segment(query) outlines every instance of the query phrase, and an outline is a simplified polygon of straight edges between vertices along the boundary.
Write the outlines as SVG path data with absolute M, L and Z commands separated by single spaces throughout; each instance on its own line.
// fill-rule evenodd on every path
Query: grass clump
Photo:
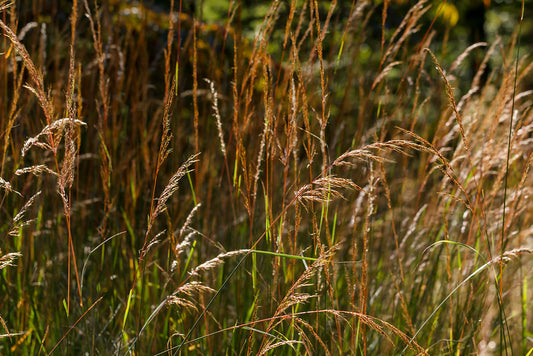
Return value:
M 0 176 L 2 242 L 0 246 L 0 354 L 7 354 L 304 354 L 526 354 L 531 352 L 531 272 L 533 247 L 530 210 L 532 148 L 531 61 L 522 42 L 531 20 L 515 9 L 516 21 L 511 33 L 493 32 L 482 41 L 464 44 L 454 33 L 468 30 L 467 23 L 457 25 L 466 9 L 439 1 L 381 1 L 327 2 L 295 1 L 264 1 L 252 17 L 243 1 L 230 1 L 221 16 L 207 0 L 208 20 L 203 19 L 201 4 L 172 0 L 167 8 L 152 3 L 74 1 L 66 8 L 56 1 L 18 1 L 1 3 L 0 110 L 2 161 Z M 482 13 L 495 11 L 484 1 Z

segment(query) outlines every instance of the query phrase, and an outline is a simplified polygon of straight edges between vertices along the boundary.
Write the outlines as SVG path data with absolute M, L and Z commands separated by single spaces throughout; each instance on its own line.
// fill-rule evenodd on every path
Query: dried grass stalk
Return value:
M 217 127 L 220 143 L 221 152 L 223 153 L 224 157 L 226 157 L 226 148 L 224 140 L 224 136 L 223 134 L 221 118 L 218 106 L 218 94 L 216 90 L 215 91 L 214 83 L 210 80 L 206 78 L 205 81 L 209 84 L 213 102 L 212 107 L 216 121 Z
M 270 344 L 263 348 L 258 354 L 258 356 L 261 356 L 266 354 L 270 351 L 281 346 L 283 346 L 288 345 L 292 347 L 293 344 L 303 344 L 303 342 L 302 341 L 292 340 L 285 340 L 287 341 L 282 341 L 272 344 Z
M 10 40 L 16 51 L 22 59 L 25 66 L 29 73 L 30 77 L 34 82 L 35 87 L 27 85 L 25 87 L 35 94 L 43 111 L 48 124 L 52 122 L 54 115 L 53 105 L 45 92 L 43 78 L 42 74 L 36 67 L 30 57 L 24 45 L 20 41 L 15 33 L 0 19 L 0 26 L 4 32 L 5 36 Z M 0 8 L 5 8 L 10 5 L 3 4 Z
M 0 177 L 0 187 L 9 192 L 13 192 L 20 196 L 22 196 L 22 194 L 13 189 L 11 184 L 7 181 Z
M 198 161 L 197 158 L 200 153 L 197 153 L 188 158 L 180 167 L 174 175 L 170 179 L 168 183 L 161 194 L 158 200 L 156 207 L 151 215 L 148 229 L 147 234 L 149 233 L 153 224 L 154 219 L 159 215 L 165 210 L 167 201 L 174 193 L 178 188 L 178 184 L 182 177 L 189 173 L 189 167 Z
M 422 151 L 427 151 L 427 148 L 414 142 L 405 140 L 391 140 L 384 142 L 378 142 L 370 144 L 358 149 L 348 151 L 336 158 L 332 165 L 333 166 L 353 166 L 353 163 L 349 160 L 361 160 L 370 159 L 379 162 L 393 162 L 389 159 L 387 159 L 371 152 L 374 150 L 378 151 L 384 151 L 389 150 L 404 154 L 407 154 L 407 149 L 412 149 Z
M 55 176 L 59 175 L 56 172 L 50 169 L 45 165 L 34 165 L 36 166 L 31 166 L 15 170 L 15 175 L 21 175 L 25 174 L 30 173 L 36 176 L 40 176 L 43 173 L 47 173 Z
M 449 70 L 449 72 L 453 72 L 463 61 L 468 55 L 470 52 L 479 47 L 486 47 L 488 44 L 485 42 L 479 42 L 472 45 L 471 45 L 460 55 L 457 58 L 452 64 Z
M 24 217 L 26 213 L 33 204 L 38 196 L 42 193 L 39 191 L 31 197 L 24 205 L 21 209 L 13 219 L 13 227 L 8 234 L 12 235 L 16 233 L 21 224 L 26 224 L 30 222 L 30 221 L 23 223 L 22 220 Z
M 201 272 L 213 269 L 223 264 L 225 259 L 231 257 L 247 254 L 251 251 L 248 249 L 241 249 L 220 254 L 214 258 L 203 263 L 192 270 L 189 274 L 191 277 L 198 276 Z
M 86 123 L 78 119 L 64 118 L 53 121 L 44 127 L 38 135 L 31 138 L 27 139 L 23 146 L 21 153 L 23 158 L 32 146 L 37 146 L 43 148 L 54 150 L 56 148 L 53 145 L 58 143 L 63 135 L 64 131 L 68 128 L 69 130 L 77 127 L 86 126 Z M 48 137 L 49 142 L 41 142 L 40 140 L 42 136 Z M 50 142 L 50 138 L 52 138 L 53 142 Z
M 296 197 L 300 203 L 304 203 L 306 201 L 326 202 L 338 198 L 343 198 L 343 194 L 339 192 L 339 189 L 349 189 L 362 190 L 359 186 L 348 179 L 332 176 L 328 176 L 323 178 L 318 178 L 311 183 L 303 186 L 295 193 Z
M 533 249 L 524 247 L 519 247 L 521 248 L 516 248 L 512 250 L 506 251 L 501 255 L 494 257 L 490 262 L 490 264 L 497 264 L 501 263 L 506 264 L 510 262 L 513 258 L 516 258 L 521 255 L 528 254 L 533 254 Z
M 0 257 L 0 270 L 1 270 L 8 266 L 15 266 L 15 264 L 14 263 L 16 259 L 22 256 L 22 254 L 17 252 L 13 252 L 15 253 L 9 253 L 4 255 Z

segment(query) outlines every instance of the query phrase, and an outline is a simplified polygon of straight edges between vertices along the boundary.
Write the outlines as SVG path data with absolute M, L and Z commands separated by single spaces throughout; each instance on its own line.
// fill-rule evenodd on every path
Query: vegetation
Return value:
M 1 139 L 0 354 L 273 355 L 532 354 L 533 344 L 532 175 L 533 151 L 532 64 L 525 41 L 532 22 L 524 13 L 524 1 L 505 5 L 481 0 L 477 6 L 487 20 L 479 25 L 467 18 L 469 1 L 456 6 L 447 1 L 262 1 L 251 4 L 243 0 L 223 3 L 170 0 L 170 6 L 138 2 L 73 0 L 69 5 L 57 0 L 1 3 L 0 110 Z

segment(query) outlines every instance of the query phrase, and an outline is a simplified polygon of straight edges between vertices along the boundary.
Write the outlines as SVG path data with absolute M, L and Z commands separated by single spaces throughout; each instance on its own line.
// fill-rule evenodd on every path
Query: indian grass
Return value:
M 531 128 L 531 58 L 521 55 L 520 30 L 508 36 L 470 44 L 453 40 L 455 27 L 441 17 L 444 2 L 422 0 L 408 6 L 394 1 L 320 2 L 316 1 L 266 2 L 254 23 L 244 2 L 230 1 L 218 25 L 204 20 L 202 8 L 193 9 L 180 0 L 166 9 L 128 2 L 75 2 L 46 16 L 46 1 L 1 3 L 0 128 L 2 135 L 1 203 L 3 240 L 0 249 L 1 270 L 0 353 L 5 354 L 268 354 L 526 354 L 530 352 L 531 238 Z M 467 71 L 475 56 L 481 59 L 476 71 Z

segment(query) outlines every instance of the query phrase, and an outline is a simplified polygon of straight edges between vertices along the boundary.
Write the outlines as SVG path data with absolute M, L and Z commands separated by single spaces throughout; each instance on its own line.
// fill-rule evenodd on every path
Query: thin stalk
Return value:
M 506 243 L 504 242 L 505 236 L 506 205 L 507 203 L 507 190 L 509 166 L 511 152 L 512 134 L 516 92 L 518 73 L 518 68 L 520 52 L 520 45 L 522 22 L 523 22 L 525 5 L 524 4 L 524 0 L 522 0 L 521 16 L 520 16 L 516 54 L 514 80 L 512 100 L 508 135 L 507 150 L 506 165 L 504 179 L 504 186 L 503 205 L 501 234 L 500 245 L 500 258 L 499 293 L 500 298 L 498 299 L 500 306 L 499 305 L 501 327 L 500 328 L 500 355 L 502 350 L 503 346 L 507 344 L 505 333 L 506 330 L 510 342 L 510 331 L 506 320 L 503 303 L 503 256 Z M 507 355 L 507 347 L 505 347 L 505 352 Z

